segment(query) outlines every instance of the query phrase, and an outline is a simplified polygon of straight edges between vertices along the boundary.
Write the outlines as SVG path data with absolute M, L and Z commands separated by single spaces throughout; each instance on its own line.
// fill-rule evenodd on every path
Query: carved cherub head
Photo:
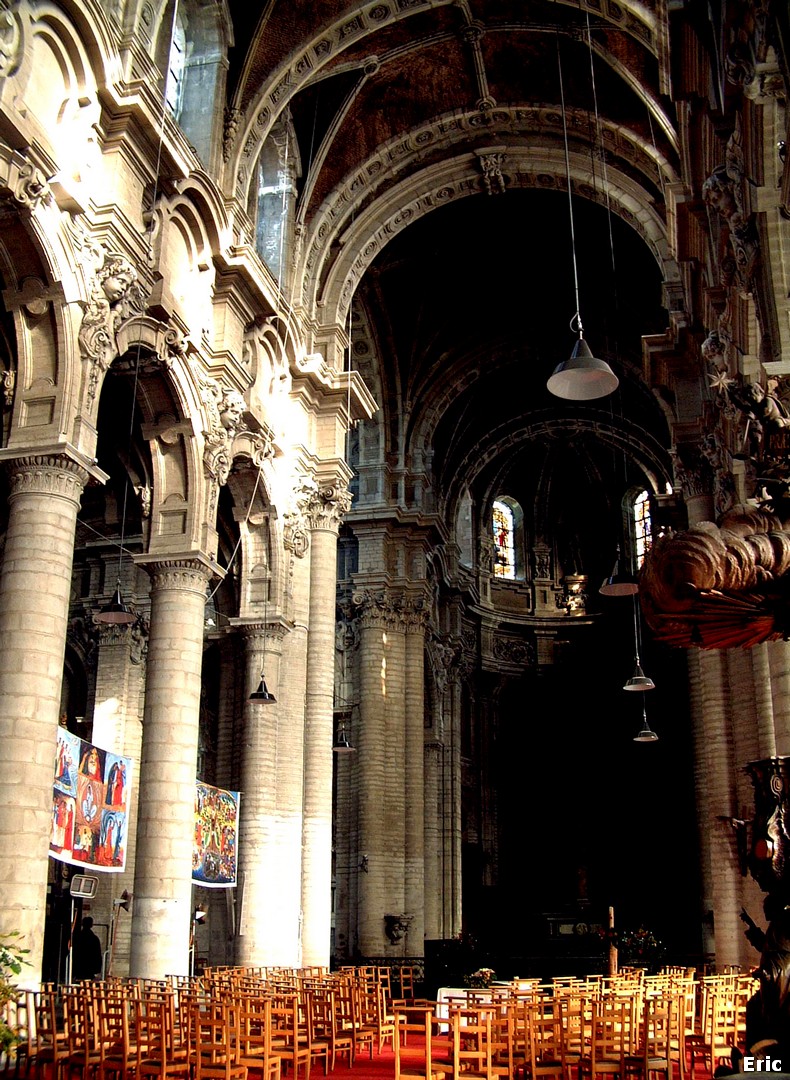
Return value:
M 243 397 L 237 390 L 225 390 L 219 409 L 221 422 L 224 429 L 232 433 L 240 426 L 246 407 L 246 403 Z
M 110 257 L 105 262 L 98 274 L 99 283 L 106 299 L 111 304 L 115 303 L 123 297 L 133 283 L 136 277 L 135 272 L 126 260 L 120 257 Z

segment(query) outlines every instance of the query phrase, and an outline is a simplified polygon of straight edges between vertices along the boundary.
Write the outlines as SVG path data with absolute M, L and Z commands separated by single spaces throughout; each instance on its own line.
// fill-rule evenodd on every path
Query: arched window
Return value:
M 224 5 L 203 3 L 199 0 L 179 0 L 174 19 L 174 0 L 169 0 L 162 12 L 156 47 L 157 66 L 164 75 L 166 107 L 203 163 L 209 165 L 213 148 L 216 153 L 221 135 L 222 113 L 213 108 L 213 103 L 224 98 L 228 48 L 230 30 Z
M 518 502 L 507 496 L 502 496 L 494 501 L 492 511 L 492 524 L 494 547 L 494 575 L 505 580 L 515 580 L 524 578 L 523 533 L 523 513 Z
M 179 120 L 183 103 L 185 82 L 187 49 L 186 26 L 182 16 L 179 12 L 176 20 L 168 60 L 165 96 L 166 106 L 177 121 Z
M 280 285 L 284 284 L 284 256 L 289 247 L 296 191 L 296 178 L 300 173 L 297 145 L 290 119 L 290 114 L 286 113 L 275 126 L 263 147 L 257 163 L 256 180 L 251 196 L 249 211 L 256 223 L 255 240 L 256 250 Z
M 634 500 L 632 510 L 632 524 L 634 540 L 634 550 L 637 568 L 641 568 L 652 543 L 652 522 L 650 510 L 649 495 L 647 490 L 641 490 Z

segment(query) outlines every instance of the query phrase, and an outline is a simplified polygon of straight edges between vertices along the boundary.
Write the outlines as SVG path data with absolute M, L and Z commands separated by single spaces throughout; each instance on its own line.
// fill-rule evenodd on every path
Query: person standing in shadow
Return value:
M 72 957 L 72 981 L 76 982 L 94 979 L 101 976 L 102 970 L 103 953 L 100 939 L 93 930 L 93 919 L 88 916 L 82 919 L 81 927 L 75 936 Z

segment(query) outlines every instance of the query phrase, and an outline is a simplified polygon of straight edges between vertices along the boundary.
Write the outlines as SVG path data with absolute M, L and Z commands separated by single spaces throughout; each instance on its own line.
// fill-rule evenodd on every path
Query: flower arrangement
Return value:
M 495 973 L 494 969 L 483 967 L 478 969 L 474 972 L 464 977 L 465 985 L 471 988 L 484 989 L 491 986 Z
M 620 964 L 638 964 L 652 967 L 659 964 L 663 959 L 665 951 L 663 944 L 652 931 L 643 927 L 636 929 L 630 929 L 619 931 L 609 928 L 601 928 L 600 934 L 607 947 L 612 944 L 618 949 L 618 959 Z

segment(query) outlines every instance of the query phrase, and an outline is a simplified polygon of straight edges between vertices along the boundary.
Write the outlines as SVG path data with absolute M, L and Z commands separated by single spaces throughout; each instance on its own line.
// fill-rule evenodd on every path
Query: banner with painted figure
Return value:
M 193 851 L 192 878 L 194 883 L 205 887 L 228 888 L 236 885 L 237 869 L 237 848 L 239 801 L 239 792 L 227 791 L 198 781 L 196 785 L 195 806 L 195 830 Z
M 97 871 L 122 872 L 125 868 L 128 813 L 133 760 L 100 748 L 80 738 L 64 728 L 59 728 L 55 765 L 50 856 L 58 860 Z

